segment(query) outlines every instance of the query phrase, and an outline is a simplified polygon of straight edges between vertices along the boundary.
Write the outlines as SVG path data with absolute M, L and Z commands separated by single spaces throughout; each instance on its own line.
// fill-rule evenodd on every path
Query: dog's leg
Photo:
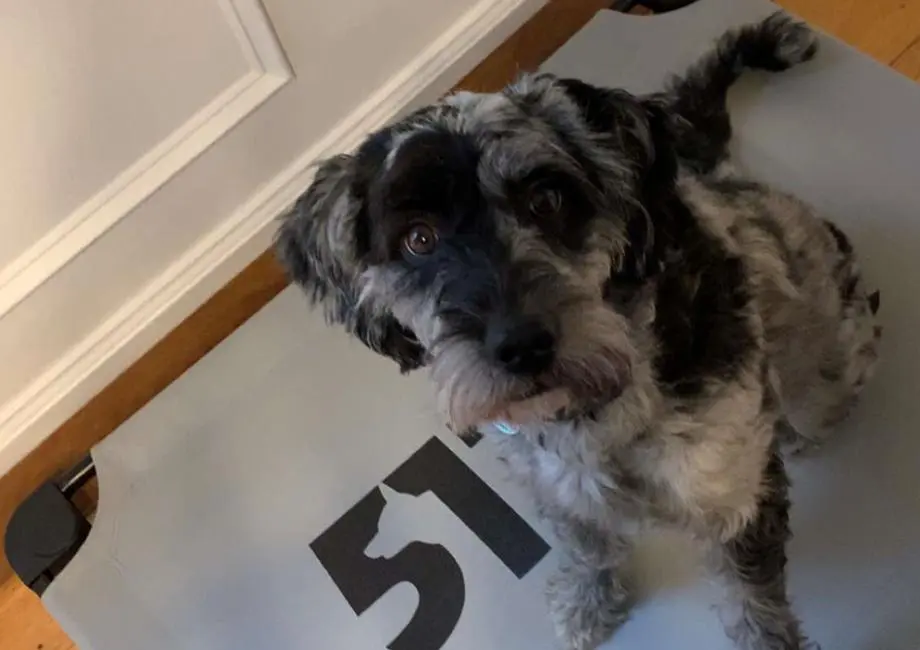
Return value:
M 666 106 L 668 112 L 678 117 L 672 125 L 677 153 L 684 163 L 702 173 L 710 172 L 728 156 L 728 144 L 731 137 L 731 124 L 726 102 L 728 90 L 746 68 L 781 71 L 813 58 L 818 46 L 815 34 L 805 25 L 778 11 L 762 22 L 744 26 L 726 33 L 716 43 L 714 48 L 702 57 L 682 75 L 673 80 L 666 92 L 655 97 Z
M 767 492 L 761 498 L 757 516 L 740 534 L 722 546 L 723 569 L 740 608 L 737 619 L 726 624 L 726 632 L 745 650 L 801 650 L 817 648 L 807 643 L 798 620 L 791 609 L 786 592 L 786 543 L 791 536 L 788 521 L 788 480 L 779 452 L 773 452 L 766 470 Z
M 783 396 L 787 406 L 788 423 L 799 433 L 791 437 L 793 444 L 789 451 L 807 451 L 819 447 L 848 415 L 857 402 L 866 384 L 874 375 L 879 358 L 882 328 L 879 322 L 880 292 L 867 289 L 850 240 L 836 225 L 825 221 L 825 226 L 832 235 L 836 246 L 828 263 L 834 270 L 833 280 L 837 285 L 840 298 L 840 310 L 830 318 L 835 320 L 835 329 L 826 339 L 826 348 L 820 355 L 822 362 L 809 385 L 807 396 L 791 391 Z M 793 364 L 781 369 L 785 376 L 803 372 Z
M 625 538 L 614 535 L 606 535 L 594 526 L 575 521 L 555 521 L 556 535 L 562 544 L 564 555 L 557 573 L 551 578 L 547 586 L 547 593 L 552 621 L 565 650 L 592 650 L 605 641 L 626 621 L 632 603 L 631 590 L 623 575 L 623 566 L 628 558 L 629 546 Z
M 779 443 L 783 451 L 791 455 L 796 455 L 807 451 L 812 448 L 814 444 L 812 440 L 800 432 L 789 420 L 787 416 L 782 416 L 776 421 L 775 428 L 776 439 Z

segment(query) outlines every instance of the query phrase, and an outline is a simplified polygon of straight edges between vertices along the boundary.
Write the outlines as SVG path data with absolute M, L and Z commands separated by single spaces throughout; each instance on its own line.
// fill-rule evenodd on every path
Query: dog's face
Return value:
M 518 422 L 555 417 L 562 411 L 607 403 L 625 388 L 636 353 L 628 319 L 608 296 L 624 271 L 632 283 L 641 275 L 642 259 L 650 239 L 648 218 L 643 209 L 642 180 L 655 158 L 648 106 L 626 94 L 545 76 L 527 78 L 499 94 L 457 94 L 369 137 L 355 154 L 328 160 L 279 231 L 278 250 L 291 275 L 325 305 L 330 320 L 343 323 L 371 348 L 398 361 L 404 371 L 428 364 L 445 415 L 457 429 L 496 419 Z

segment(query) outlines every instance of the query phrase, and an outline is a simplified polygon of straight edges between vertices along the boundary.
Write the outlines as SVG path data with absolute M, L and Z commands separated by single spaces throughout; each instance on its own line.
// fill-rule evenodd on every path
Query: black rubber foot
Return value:
M 88 536 L 91 526 L 55 483 L 49 482 L 42 486 L 26 499 L 13 514 L 6 531 L 5 540 L 5 550 L 9 563 L 20 579 L 36 593 L 41 595 L 77 552 Z

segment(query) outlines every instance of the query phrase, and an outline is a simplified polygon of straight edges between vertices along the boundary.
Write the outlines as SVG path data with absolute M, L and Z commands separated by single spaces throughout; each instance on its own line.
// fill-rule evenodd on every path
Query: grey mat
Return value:
M 394 366 L 323 326 L 296 292 L 289 289 L 94 450 L 101 486 L 100 508 L 90 540 L 44 595 L 44 603 L 83 650 L 246 650 L 269 648 L 436 650 L 547 650 L 556 647 L 541 598 L 543 581 L 555 562 L 547 532 L 533 516 L 526 497 L 506 482 L 487 440 L 470 449 L 448 435 L 431 409 L 424 377 L 399 378 Z M 920 349 L 916 343 L 920 192 L 920 88 L 833 40 L 826 39 L 818 61 L 783 75 L 746 81 L 732 98 L 741 160 L 758 174 L 814 202 L 852 233 L 871 281 L 881 287 L 886 337 L 880 374 L 838 441 L 817 458 L 795 463 L 791 590 L 808 633 L 830 650 L 916 650 L 920 645 Z M 726 27 L 771 12 L 774 6 L 761 0 L 704 0 L 674 14 L 649 19 L 602 13 L 546 65 L 549 70 L 637 90 L 654 89 L 667 70 L 680 69 Z M 719 590 L 696 578 L 666 540 L 651 541 L 642 560 L 646 596 L 611 648 L 729 649 L 712 608 Z

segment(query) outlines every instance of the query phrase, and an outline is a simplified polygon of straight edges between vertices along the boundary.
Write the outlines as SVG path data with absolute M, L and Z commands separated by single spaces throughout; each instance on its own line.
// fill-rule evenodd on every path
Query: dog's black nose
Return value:
M 545 371 L 551 364 L 554 358 L 556 343 L 555 338 L 551 331 L 535 320 L 507 324 L 493 333 L 490 347 L 496 360 L 511 373 L 522 375 L 534 375 Z

